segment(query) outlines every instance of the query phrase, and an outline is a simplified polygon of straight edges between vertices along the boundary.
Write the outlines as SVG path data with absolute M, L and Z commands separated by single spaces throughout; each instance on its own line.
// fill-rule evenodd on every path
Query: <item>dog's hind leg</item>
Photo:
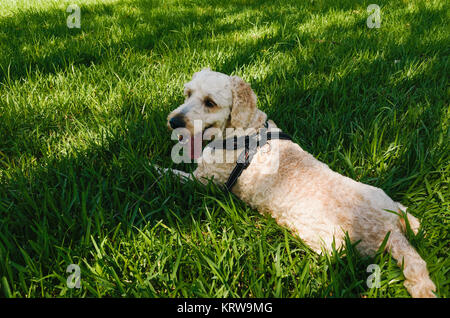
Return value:
M 396 259 L 399 266 L 403 266 L 403 273 L 405 277 L 404 285 L 413 298 L 433 298 L 437 296 L 432 292 L 436 290 L 435 284 L 431 280 L 427 268 L 426 263 L 417 252 L 410 244 L 404 234 L 398 230 L 391 233 L 388 241 L 387 248 L 390 252 L 392 256 Z
M 414 234 L 417 234 L 420 226 L 420 221 L 415 217 L 407 212 L 407 207 L 404 206 L 398 202 L 396 202 L 397 205 L 402 214 L 406 215 L 410 227 Z M 405 218 L 403 215 L 399 217 L 400 226 L 404 232 L 406 232 L 406 225 Z

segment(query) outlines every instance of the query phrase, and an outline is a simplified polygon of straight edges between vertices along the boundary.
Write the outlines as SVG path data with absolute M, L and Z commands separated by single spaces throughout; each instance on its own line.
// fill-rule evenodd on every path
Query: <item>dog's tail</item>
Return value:
M 432 292 L 436 290 L 435 284 L 431 280 L 427 268 L 426 263 L 417 252 L 410 244 L 404 234 L 398 230 L 391 233 L 387 244 L 387 248 L 395 259 L 400 267 L 403 265 L 403 272 L 405 279 L 404 285 L 413 298 L 433 298 L 437 296 Z

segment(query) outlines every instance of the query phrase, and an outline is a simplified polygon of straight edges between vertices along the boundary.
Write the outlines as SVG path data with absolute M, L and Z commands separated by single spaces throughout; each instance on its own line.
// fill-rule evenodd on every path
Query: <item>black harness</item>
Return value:
M 243 148 L 245 149 L 239 156 L 236 162 L 236 165 L 232 171 L 225 185 L 226 189 L 230 191 L 243 171 L 249 166 L 253 157 L 259 148 L 264 146 L 269 140 L 279 139 L 280 140 L 292 140 L 292 138 L 287 134 L 280 131 L 272 132 L 268 132 L 268 123 L 266 122 L 263 128 L 256 134 L 239 137 L 235 136 L 231 138 L 226 139 L 221 142 L 212 142 L 210 145 L 216 149 L 237 150 Z

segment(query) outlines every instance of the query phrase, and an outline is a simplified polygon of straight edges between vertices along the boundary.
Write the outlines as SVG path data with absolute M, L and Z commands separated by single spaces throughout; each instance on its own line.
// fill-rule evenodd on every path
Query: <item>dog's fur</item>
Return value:
M 346 232 L 353 241 L 360 241 L 356 248 L 364 255 L 372 255 L 379 247 L 388 233 L 390 233 L 386 248 L 403 268 L 406 288 L 413 297 L 434 297 L 435 285 L 430 279 L 425 262 L 407 240 L 404 234 L 406 228 L 405 215 L 412 230 L 417 233 L 420 223 L 416 218 L 406 212 L 406 208 L 393 200 L 381 189 L 352 180 L 333 171 L 325 164 L 319 161 L 293 142 L 286 140 L 271 140 L 257 152 L 248 168 L 241 175 L 232 189 L 233 193 L 260 212 L 270 214 L 279 224 L 288 228 L 318 253 L 331 252 L 333 241 L 336 248 L 343 246 Z M 242 135 L 244 130 L 262 128 L 267 119 L 266 114 L 257 109 L 256 97 L 250 86 L 237 76 L 230 76 L 204 69 L 194 75 L 191 81 L 185 85 L 186 102 L 169 114 L 168 121 L 174 117 L 182 115 L 186 127 L 194 135 L 192 121 L 201 120 L 206 134 L 211 127 L 223 133 L 222 137 L 227 138 L 231 135 Z M 193 175 L 177 170 L 171 171 L 185 178 L 195 178 L 205 183 L 209 180 L 222 184 L 226 182 L 235 164 L 234 162 L 218 163 L 219 159 L 223 159 L 223 153 L 215 151 L 207 161 L 204 156 L 197 159 L 198 166 Z M 205 97 L 213 101 L 213 107 L 205 107 Z M 269 129 L 273 131 L 278 130 L 273 122 L 269 120 Z M 275 172 L 266 169 L 273 164 L 279 167 Z M 227 133 L 226 127 L 238 129 L 233 133 Z M 234 157 L 243 150 L 234 151 Z

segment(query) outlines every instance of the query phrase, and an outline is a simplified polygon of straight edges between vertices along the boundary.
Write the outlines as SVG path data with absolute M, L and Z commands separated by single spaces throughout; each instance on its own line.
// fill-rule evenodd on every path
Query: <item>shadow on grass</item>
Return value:
M 210 38 L 209 30 L 221 35 L 235 31 L 242 31 L 252 26 L 248 23 L 245 27 L 242 21 L 235 23 L 223 21 L 226 17 L 243 13 L 243 8 L 229 5 L 226 13 L 216 14 L 215 4 L 205 4 L 201 8 L 188 3 L 180 10 L 166 10 L 159 1 L 143 1 L 127 2 L 122 1 L 114 4 L 106 4 L 86 5 L 81 7 L 82 17 L 81 29 L 69 29 L 66 24 L 68 13 L 58 7 L 43 11 L 24 10 L 9 17 L 0 19 L 0 38 L 4 39 L 3 50 L 3 58 L 1 64 L 0 82 L 10 81 L 22 78 L 39 70 L 41 74 L 52 73 L 65 70 L 71 65 L 89 65 L 101 63 L 103 59 L 118 55 L 124 50 L 130 49 L 146 51 L 157 50 L 161 47 L 170 50 L 180 50 L 180 35 L 187 26 L 193 26 L 188 35 L 199 41 Z M 250 14 L 257 11 L 257 7 L 271 2 L 265 1 L 244 9 Z

